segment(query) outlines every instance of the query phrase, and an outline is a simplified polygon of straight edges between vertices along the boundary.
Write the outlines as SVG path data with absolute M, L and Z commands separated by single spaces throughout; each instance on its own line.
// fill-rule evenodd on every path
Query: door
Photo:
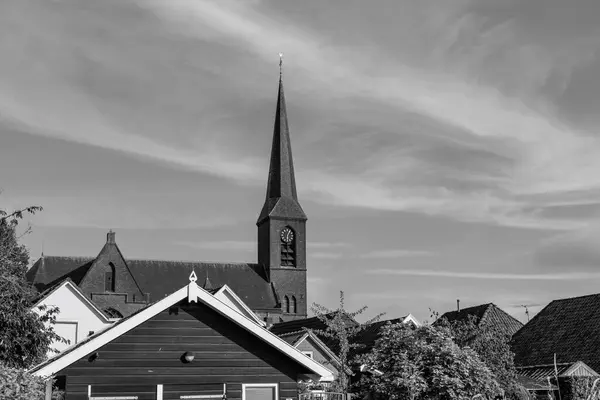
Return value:
M 242 392 L 242 400 L 277 400 L 278 396 L 278 389 L 277 384 L 244 384 Z

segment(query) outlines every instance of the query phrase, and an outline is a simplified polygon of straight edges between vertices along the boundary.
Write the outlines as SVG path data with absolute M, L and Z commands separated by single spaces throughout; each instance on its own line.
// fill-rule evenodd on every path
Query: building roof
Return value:
M 572 363 L 580 360 L 596 371 L 600 371 L 600 294 L 582 296 L 552 301 L 512 337 L 511 347 L 515 355 L 515 364 L 521 366 L 547 364 L 553 364 L 555 354 L 558 363 Z
M 519 375 L 526 376 L 535 380 L 541 381 L 545 381 L 547 377 L 553 377 L 557 374 L 559 377 L 566 376 L 598 376 L 598 374 L 591 368 L 581 361 L 576 362 L 562 363 L 556 363 L 556 372 L 555 369 L 555 364 L 550 364 L 526 366 L 517 367 L 517 371 Z
M 159 300 L 178 289 L 177 283 L 186 278 L 193 270 L 201 277 L 209 277 L 211 287 L 216 288 L 227 285 L 253 310 L 267 310 L 275 308 L 278 302 L 272 285 L 260 275 L 260 268 L 258 264 L 238 263 L 221 263 L 127 259 L 126 263 L 136 281 L 140 285 L 143 292 L 150 293 L 150 301 Z M 68 278 L 78 285 L 94 262 L 95 258 L 44 256 L 37 261 L 27 273 L 28 280 L 33 283 L 38 291 L 43 291 Z
M 306 356 L 289 344 L 237 311 L 230 307 L 196 284 L 196 275 L 192 272 L 189 278 L 189 284 L 180 288 L 173 293 L 149 306 L 138 311 L 131 315 L 69 347 L 63 352 L 31 368 L 28 372 L 37 376 L 46 377 L 51 376 L 62 370 L 78 360 L 117 338 L 155 316 L 161 312 L 185 299 L 189 302 L 199 302 L 204 304 L 271 346 L 280 352 L 282 356 L 293 360 L 307 369 L 314 379 L 333 380 L 332 373 L 322 365 Z
M 97 257 L 73 257 L 51 256 L 41 256 L 26 273 L 27 280 L 32 283 L 40 293 L 68 278 L 78 285 L 94 262 Z
M 413 321 L 412 316 L 413 315 L 409 315 L 399 318 L 380 321 L 374 322 L 366 326 L 358 333 L 356 338 L 356 342 L 360 347 L 355 350 L 359 353 L 367 352 L 372 349 L 380 335 L 382 328 L 389 324 L 407 323 Z M 414 326 L 419 326 L 418 325 L 413 322 Z
M 290 137 L 285 100 L 283 84 L 281 77 L 279 83 L 278 96 L 274 127 L 269 173 L 265 202 L 256 224 L 259 224 L 267 218 L 282 216 L 288 218 L 294 218 L 302 220 L 306 220 L 307 218 L 298 201 L 297 194 Z
M 323 321 L 317 317 L 294 320 L 275 324 L 269 329 L 276 335 L 281 336 L 285 334 L 294 333 L 305 332 L 305 328 L 315 330 L 325 330 L 327 327 Z M 346 316 L 346 322 L 355 326 L 359 324 L 355 320 L 348 316 Z M 333 318 L 335 312 L 326 314 L 327 318 Z
M 449 322 L 458 321 L 466 321 L 471 316 L 475 317 L 475 322 L 478 327 L 489 326 L 491 325 L 499 328 L 511 336 L 524 326 L 522 323 L 492 303 L 489 303 L 466 308 L 457 311 L 445 312 L 439 319 L 446 318 Z

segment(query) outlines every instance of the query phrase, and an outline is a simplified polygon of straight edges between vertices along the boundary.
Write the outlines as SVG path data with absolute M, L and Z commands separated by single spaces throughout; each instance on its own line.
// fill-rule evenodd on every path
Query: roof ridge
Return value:
M 125 258 L 126 262 L 131 261 L 156 262 L 179 263 L 184 263 L 207 264 L 211 264 L 234 265 L 259 265 L 256 261 L 256 263 L 243 262 L 239 261 L 235 262 L 225 261 L 213 261 L 191 260 L 172 260 L 162 259 L 140 258 Z
M 179 260 L 157 259 L 147 258 L 127 257 L 123 257 L 126 262 L 133 261 L 165 262 L 174 263 L 185 263 L 208 264 L 238 265 L 260 265 L 256 262 L 229 261 L 217 261 L 195 260 Z M 98 256 L 82 256 L 76 255 L 72 256 L 54 255 L 50 255 L 44 254 L 44 258 L 57 258 L 76 259 L 80 259 L 95 260 Z
M 579 299 L 589 297 L 600 296 L 600 293 L 592 293 L 594 294 L 590 294 L 578 296 L 568 297 L 559 299 L 555 299 L 551 301 L 548 305 L 552 303 L 557 302 L 569 300 Z

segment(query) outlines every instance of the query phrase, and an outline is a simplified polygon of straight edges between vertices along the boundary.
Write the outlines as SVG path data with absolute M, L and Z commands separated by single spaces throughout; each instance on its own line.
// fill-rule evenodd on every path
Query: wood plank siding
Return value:
M 83 357 L 57 374 L 66 376 L 67 400 L 86 400 L 90 384 L 92 397 L 119 396 L 138 396 L 139 400 L 156 400 L 156 385 L 163 384 L 163 400 L 179 400 L 181 395 L 222 394 L 225 383 L 227 399 L 242 399 L 242 383 L 275 383 L 279 385 L 279 398 L 283 400 L 291 398 L 297 399 L 296 383 L 301 374 L 309 373 L 305 367 L 286 357 L 269 345 L 205 305 L 181 301 L 177 307 L 171 307 L 100 348 L 96 351 Z M 194 352 L 194 361 L 185 364 L 182 357 L 185 352 Z M 91 357 L 96 352 L 98 357 Z

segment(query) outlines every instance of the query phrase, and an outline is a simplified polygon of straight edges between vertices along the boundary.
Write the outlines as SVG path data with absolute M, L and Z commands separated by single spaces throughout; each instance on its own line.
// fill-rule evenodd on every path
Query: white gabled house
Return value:
M 103 329 L 113 324 L 117 319 L 109 317 L 84 295 L 78 287 L 69 278 L 41 294 L 40 297 L 33 306 L 33 310 L 40 313 L 40 306 L 58 307 L 58 313 L 53 327 L 55 332 L 63 338 L 69 341 L 69 343 L 54 342 L 51 347 L 47 356 L 53 356 L 56 352 L 60 353 L 66 348 L 81 341 L 95 332 Z

